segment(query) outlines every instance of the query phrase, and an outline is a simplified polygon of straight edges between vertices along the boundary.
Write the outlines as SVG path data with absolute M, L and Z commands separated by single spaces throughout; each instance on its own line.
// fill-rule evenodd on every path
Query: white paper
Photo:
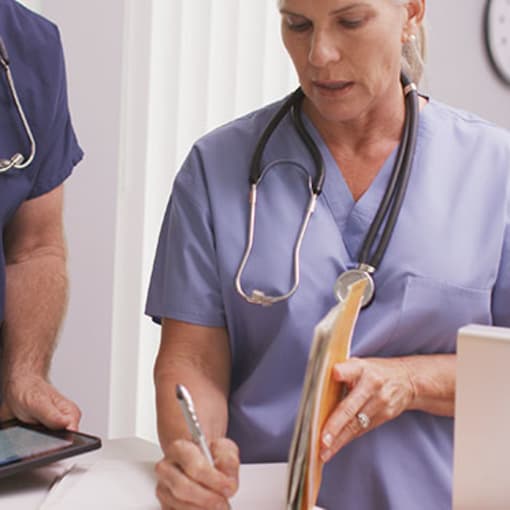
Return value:
M 241 466 L 240 473 L 240 490 L 231 501 L 232 510 L 286 510 L 286 504 L 285 500 L 287 477 L 287 463 L 275 463 L 273 464 L 245 464 Z M 321 510 L 317 506 L 314 510 Z
M 160 506 L 155 494 L 155 485 L 154 464 L 150 462 L 145 462 L 110 460 L 105 460 L 90 464 L 78 464 L 57 484 L 50 491 L 40 510 L 107 510 L 160 510 Z
M 154 463 L 120 460 L 101 460 L 91 464 L 78 464 L 52 488 L 39 510 L 161 510 L 155 494 L 156 479 L 154 471 Z M 232 510 L 285 510 L 285 499 L 287 463 L 265 464 L 242 465 L 240 472 L 240 489 L 231 501 Z

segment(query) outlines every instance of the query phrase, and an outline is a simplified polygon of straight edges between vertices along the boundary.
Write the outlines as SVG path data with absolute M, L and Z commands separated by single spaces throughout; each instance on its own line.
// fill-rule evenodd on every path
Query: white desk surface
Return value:
M 161 458 L 161 452 L 159 446 L 139 438 L 125 438 L 127 439 L 104 440 L 103 447 L 99 450 L 82 455 L 25 473 L 21 473 L 4 479 L 0 479 L 0 508 L 8 508 L 4 504 L 8 501 L 10 510 L 39 510 L 56 478 L 63 472 L 66 466 L 73 463 L 92 463 L 98 460 L 134 460 L 142 462 L 154 463 Z
M 159 446 L 139 438 L 125 438 L 105 441 L 101 450 L 85 454 L 29 472 L 11 476 L 0 480 L 0 508 L 12 510 L 57 510 L 64 509 L 83 510 L 93 508 L 97 510 L 160 510 L 154 494 L 156 480 L 154 472 L 154 465 L 162 456 Z M 284 509 L 284 497 L 286 482 L 286 464 L 241 465 L 240 480 L 240 490 L 231 501 L 232 510 Z M 62 475 L 74 464 L 74 468 L 61 479 Z

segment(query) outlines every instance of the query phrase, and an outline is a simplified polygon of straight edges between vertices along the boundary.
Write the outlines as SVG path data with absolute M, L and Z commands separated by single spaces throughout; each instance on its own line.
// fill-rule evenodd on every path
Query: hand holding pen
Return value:
M 228 499 L 237 491 L 237 480 L 239 468 L 239 454 L 237 446 L 231 440 L 224 438 L 213 439 L 209 446 L 198 419 L 196 410 L 189 391 L 183 385 L 176 385 L 176 397 L 188 429 L 191 434 L 192 441 L 181 439 L 174 440 L 166 450 L 166 457 L 157 465 L 156 470 L 158 478 L 157 496 L 161 503 L 163 510 L 185 510 L 189 509 L 226 510 L 230 508 Z M 183 419 L 176 415 L 176 422 Z
M 198 445 L 204 455 L 211 466 L 214 466 L 214 461 L 208 446 L 207 441 L 201 429 L 191 396 L 185 386 L 178 384 L 176 387 L 176 395 L 187 425 L 192 437 L 193 442 Z

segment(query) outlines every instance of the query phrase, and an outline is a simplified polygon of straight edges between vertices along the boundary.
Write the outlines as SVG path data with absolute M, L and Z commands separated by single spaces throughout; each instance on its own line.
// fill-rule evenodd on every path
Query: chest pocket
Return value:
M 483 289 L 467 288 L 428 278 L 408 275 L 398 320 L 391 343 L 406 345 L 413 344 L 416 353 L 451 353 L 456 351 L 456 339 L 458 328 L 470 323 L 491 324 L 491 289 Z

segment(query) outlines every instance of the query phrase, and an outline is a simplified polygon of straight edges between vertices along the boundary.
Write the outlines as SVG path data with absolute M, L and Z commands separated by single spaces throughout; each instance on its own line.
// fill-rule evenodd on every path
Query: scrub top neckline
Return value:
M 353 218 L 365 224 L 368 229 L 382 199 L 392 172 L 398 149 L 398 144 L 386 159 L 367 189 L 359 199 L 355 201 L 339 166 L 318 130 L 306 114 L 302 112 L 303 119 L 310 134 L 319 148 L 324 161 L 325 171 L 325 180 L 322 194 L 326 200 L 338 226 L 342 232 L 349 221 Z

